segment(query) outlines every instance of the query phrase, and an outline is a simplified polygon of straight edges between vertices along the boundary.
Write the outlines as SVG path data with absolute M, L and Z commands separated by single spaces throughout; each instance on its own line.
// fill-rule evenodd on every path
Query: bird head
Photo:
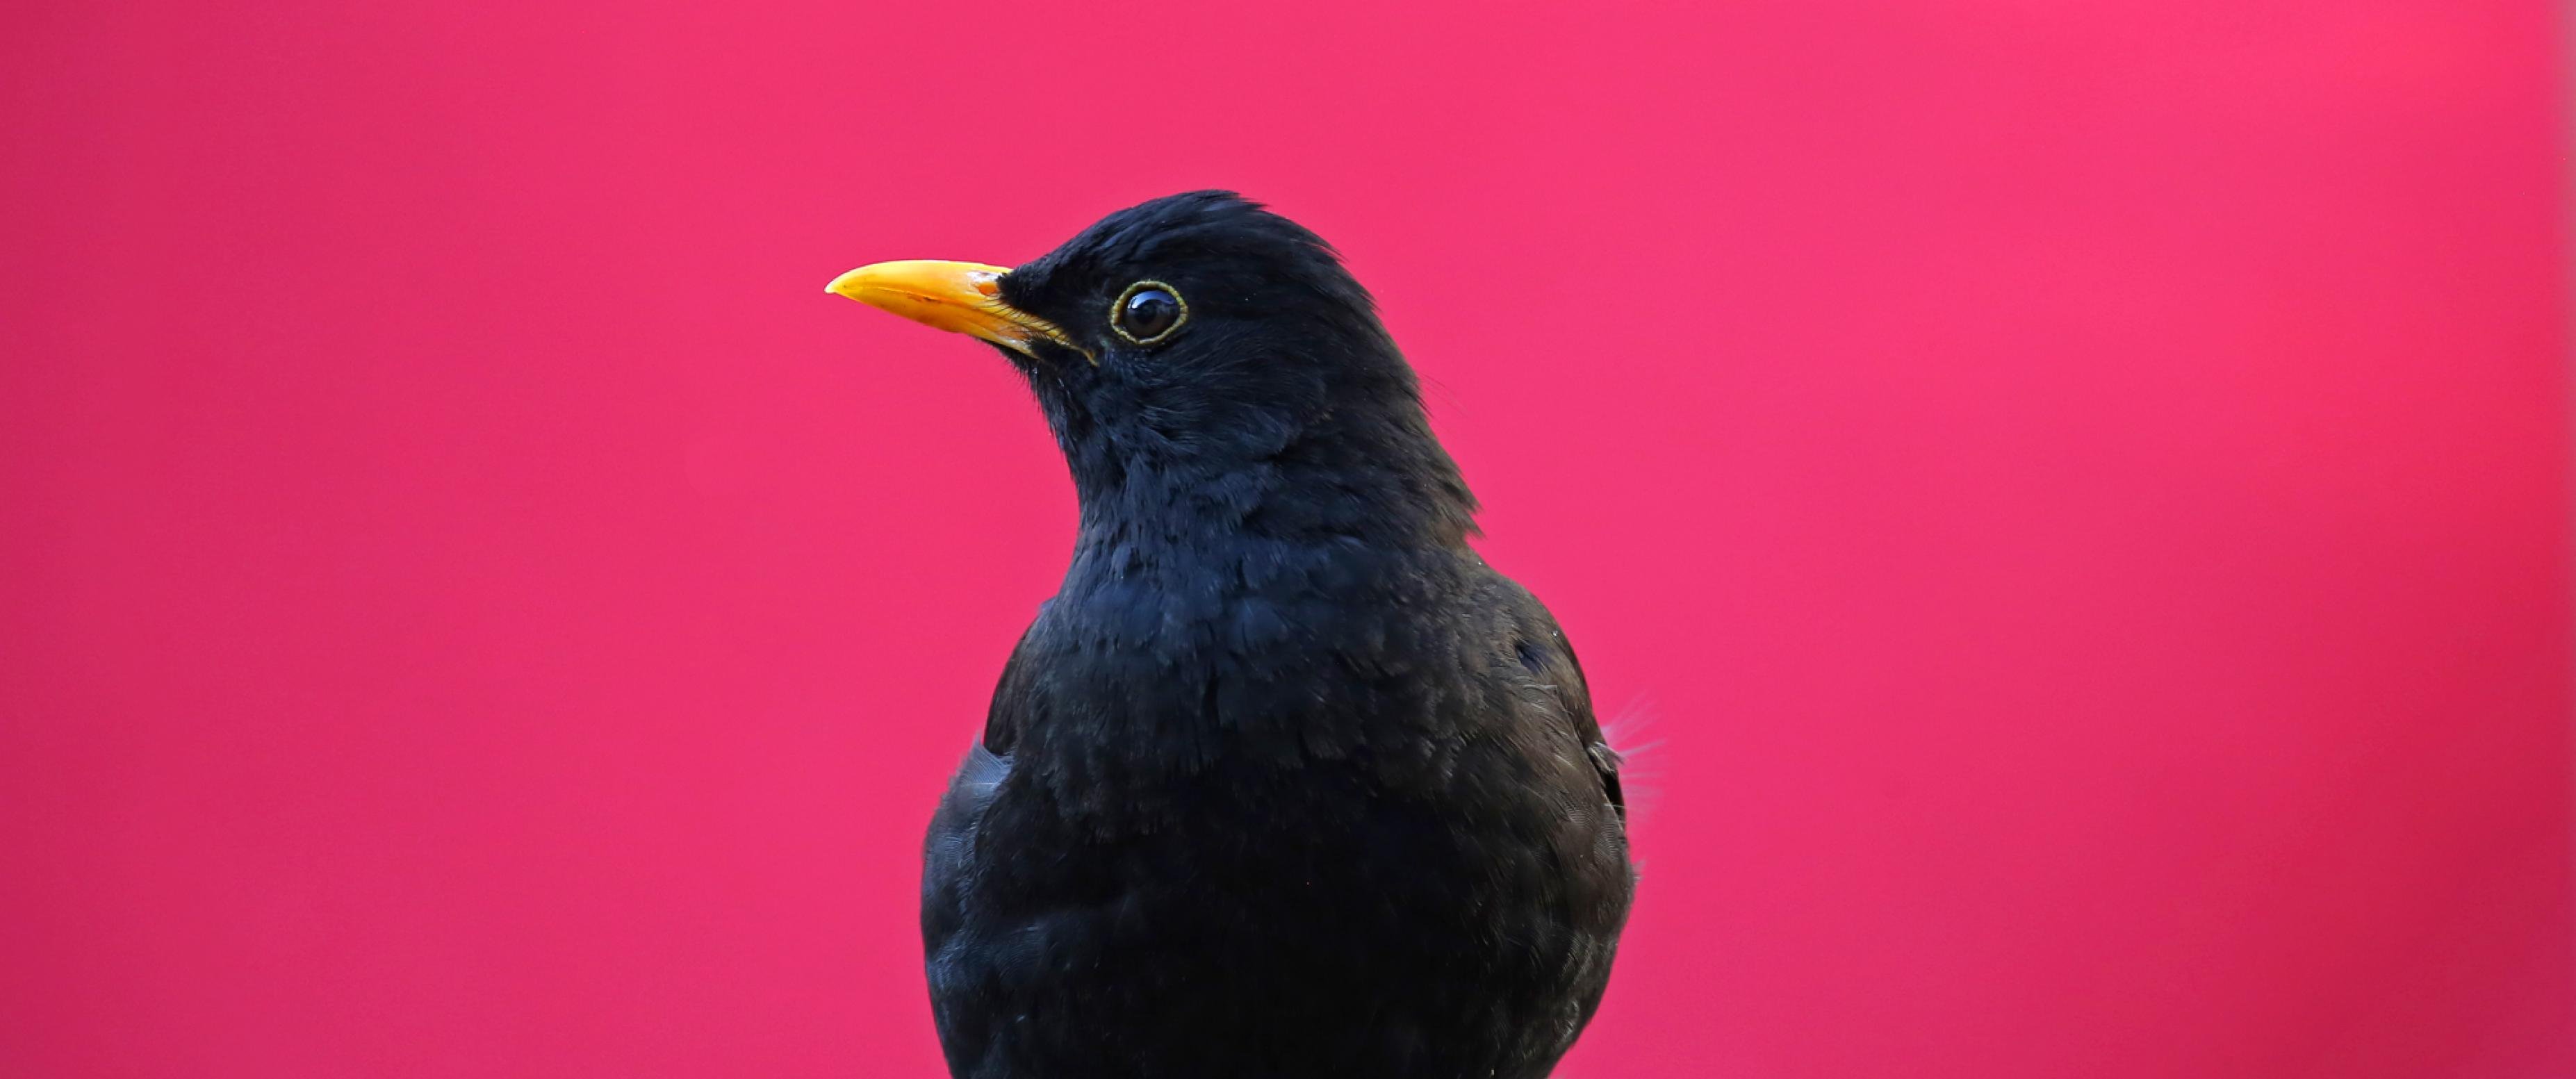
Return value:
M 1453 541 L 1472 528 L 1473 500 L 1424 419 L 1417 379 L 1378 319 L 1373 301 L 1323 240 L 1300 225 L 1229 192 L 1172 195 L 1111 214 L 1053 251 L 1016 269 L 980 263 L 914 260 L 866 265 L 835 278 L 827 291 L 993 344 L 1028 378 L 1072 469 L 1088 525 L 1146 514 L 1197 516 L 1220 527 Z

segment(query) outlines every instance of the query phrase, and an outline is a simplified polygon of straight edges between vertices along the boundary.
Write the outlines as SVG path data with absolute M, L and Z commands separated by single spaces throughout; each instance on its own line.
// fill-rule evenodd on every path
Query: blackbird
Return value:
M 982 733 L 935 812 L 926 844 L 921 919 L 937 1033 L 955 1079 L 1532 1079 L 1549 1074 L 1601 1001 L 1633 890 L 1617 756 L 1604 741 L 1576 657 L 1548 610 L 1469 547 L 1477 503 L 1427 423 L 1416 378 L 1338 254 L 1311 231 L 1229 192 L 1193 192 L 1120 210 L 1025 266 L 907 260 L 861 267 L 833 280 L 828 291 L 994 344 L 1028 380 L 1068 464 L 1079 502 L 1078 538 L 1059 592 L 1042 606 L 1003 669 Z

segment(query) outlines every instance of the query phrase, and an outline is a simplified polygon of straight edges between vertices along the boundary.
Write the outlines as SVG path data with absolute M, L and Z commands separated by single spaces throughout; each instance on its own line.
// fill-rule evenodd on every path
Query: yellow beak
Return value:
M 1096 358 L 1050 322 L 1007 305 L 999 298 L 998 281 L 1010 268 L 976 263 L 927 260 L 906 260 L 873 264 L 848 271 L 827 284 L 828 291 L 943 330 L 967 334 L 1038 359 L 1033 343 L 1043 339 L 1081 353 L 1096 364 Z

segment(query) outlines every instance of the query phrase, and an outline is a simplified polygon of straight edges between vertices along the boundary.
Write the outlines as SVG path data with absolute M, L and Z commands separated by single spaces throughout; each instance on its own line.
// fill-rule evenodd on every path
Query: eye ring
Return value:
M 1140 280 L 1127 287 L 1110 305 L 1108 321 L 1113 332 L 1131 344 L 1146 346 L 1158 344 L 1171 338 L 1187 323 L 1189 312 L 1187 303 L 1176 288 L 1166 283 L 1153 280 Z M 1158 291 L 1171 298 L 1177 309 L 1177 314 L 1169 326 L 1150 336 L 1138 337 L 1127 328 L 1124 317 L 1128 303 L 1140 294 L 1148 291 Z

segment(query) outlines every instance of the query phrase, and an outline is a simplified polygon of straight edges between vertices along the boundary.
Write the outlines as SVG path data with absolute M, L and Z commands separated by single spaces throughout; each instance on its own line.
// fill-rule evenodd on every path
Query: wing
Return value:
M 923 923 L 926 944 L 933 955 L 958 926 L 967 897 L 975 841 L 984 819 L 1011 768 L 1011 753 L 1031 695 L 1030 639 L 1038 632 L 1034 622 L 1013 652 L 996 687 L 982 735 L 971 748 L 935 812 L 924 850 Z
M 992 1009 L 973 1000 L 972 978 L 957 978 L 960 951 L 972 953 L 971 934 L 963 933 L 974 898 L 974 852 L 979 830 L 1011 767 L 1010 758 L 993 753 L 979 740 L 969 751 L 935 812 L 925 844 L 921 915 L 927 973 L 932 991 L 934 1017 L 943 1047 L 956 1064 L 961 1053 L 970 1053 L 987 1043 Z
M 996 687 L 982 735 L 971 748 L 935 812 L 924 850 L 923 919 L 926 943 L 933 954 L 957 926 L 968 886 L 975 840 L 983 820 L 1011 767 L 1011 754 L 1031 692 L 1029 640 L 1038 631 L 1033 623 L 1013 652 Z
M 979 741 L 970 750 L 934 814 L 925 845 L 922 890 L 922 918 L 925 943 L 934 954 L 962 922 L 974 846 L 982 819 L 1011 768 L 1010 758 L 993 753 Z
M 1583 671 L 1569 640 L 1545 606 L 1518 584 L 1498 577 L 1508 587 L 1508 604 L 1515 617 L 1513 656 L 1555 699 L 1561 713 L 1585 753 L 1602 786 L 1605 799 L 1613 806 L 1623 824 L 1628 814 L 1619 774 L 1621 758 L 1608 742 L 1599 725 Z
M 994 1022 L 1000 1014 L 977 958 L 984 951 L 967 928 L 980 903 L 977 843 L 1013 769 L 1012 750 L 1031 696 L 1028 636 L 1036 632 L 1034 625 L 1003 669 L 982 734 L 970 748 L 934 813 L 925 842 L 921 891 L 921 922 L 935 1023 L 955 1074 L 974 1074 L 977 1060 L 990 1045 Z

